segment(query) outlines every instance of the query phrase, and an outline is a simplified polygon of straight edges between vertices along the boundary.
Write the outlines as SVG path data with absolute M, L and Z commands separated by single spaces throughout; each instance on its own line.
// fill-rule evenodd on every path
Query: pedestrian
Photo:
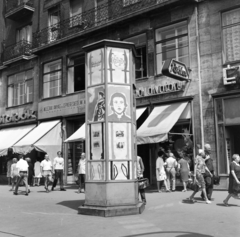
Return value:
M 183 184 L 183 188 L 182 192 L 186 192 L 187 190 L 187 184 L 189 176 L 190 169 L 187 160 L 184 159 L 183 153 L 182 151 L 178 151 L 179 157 L 180 155 L 180 160 L 178 162 L 178 167 L 180 175 L 181 180 Z
M 52 180 L 52 163 L 49 158 L 48 154 L 45 154 L 45 159 L 41 162 L 40 166 L 41 168 L 41 173 L 44 178 L 44 184 L 46 192 L 49 193 L 49 189 L 48 188 L 50 181 L 51 178 Z
M 142 179 L 143 177 L 143 173 L 145 168 L 141 157 L 139 156 L 137 156 L 137 177 L 138 179 Z M 146 197 L 144 188 L 138 188 L 141 198 L 142 201 L 145 206 L 146 204 Z
M 206 166 L 207 166 L 210 173 L 205 171 L 204 178 L 206 185 L 206 193 L 209 200 L 213 199 L 212 198 L 213 188 L 213 181 L 214 171 L 213 160 L 210 156 L 211 152 L 211 146 L 209 144 L 205 144 L 204 148 L 205 156 L 206 156 L 205 161 Z M 202 191 L 202 193 L 201 196 L 204 201 L 204 196 Z M 209 174 L 211 173 L 212 175 Z
M 11 171 L 12 159 L 9 159 L 7 162 L 7 175 L 8 185 L 11 186 Z
M 232 158 L 232 161 L 230 165 L 229 183 L 228 192 L 229 193 L 227 197 L 223 200 L 223 204 L 226 206 L 228 206 L 228 202 L 231 197 L 239 199 L 240 187 L 240 166 L 239 161 L 240 163 L 240 157 L 238 154 L 234 154 Z
M 19 185 L 23 180 L 23 182 L 25 185 L 26 192 L 25 195 L 28 196 L 28 165 L 27 161 L 24 160 L 24 158 L 23 154 L 20 154 L 19 156 L 19 160 L 16 165 L 16 167 L 18 170 L 18 176 L 19 176 L 16 184 L 14 193 L 12 194 L 17 195 L 18 195 L 18 189 Z
M 30 191 L 30 186 L 33 186 L 33 176 L 34 172 L 33 165 L 30 158 L 28 157 L 24 159 L 27 161 L 27 162 L 29 166 L 28 169 L 28 186 L 29 186 L 28 190 Z
M 174 192 L 176 188 L 176 174 L 177 162 L 175 158 L 174 157 L 173 153 L 169 152 L 169 157 L 166 159 L 165 164 L 166 168 L 167 182 L 169 189 L 171 189 L 170 187 L 172 186 L 172 191 Z M 171 182 L 172 180 L 172 184 L 171 186 Z
M 206 185 L 204 180 L 204 176 L 205 170 L 209 171 L 207 167 L 206 166 L 204 158 L 205 158 L 205 154 L 203 150 L 201 149 L 199 149 L 199 153 L 196 158 L 195 160 L 194 173 L 194 184 L 197 184 L 203 192 L 206 203 L 209 204 L 211 203 L 210 199 L 209 201 L 206 193 Z M 195 195 L 198 191 L 198 189 L 195 189 L 192 194 L 189 198 L 190 201 L 195 202 L 196 202 L 194 198 Z
M 41 172 L 39 159 L 38 161 L 38 158 L 34 164 L 34 186 L 40 186 L 40 181 L 42 177 Z
M 86 156 L 85 153 L 81 153 L 81 157 L 78 164 L 78 178 L 79 188 L 78 193 L 84 193 L 85 191 L 85 184 L 86 168 L 86 158 L 85 160 Z
M 16 167 L 18 159 L 17 161 L 17 158 L 13 158 L 12 160 L 11 171 L 12 187 L 10 190 L 10 191 L 14 191 L 14 187 L 15 188 L 19 175 L 18 177 L 18 168 Z
M 52 190 L 53 192 L 55 187 L 56 187 L 58 180 L 59 178 L 60 184 L 60 191 L 66 191 L 66 189 L 64 189 L 63 185 L 63 181 L 64 165 L 64 158 L 62 156 L 62 152 L 60 151 L 57 152 L 57 157 L 55 157 L 53 163 L 54 177 L 54 181 L 52 187 L 51 191 Z
M 161 189 L 164 182 L 165 187 L 167 192 L 170 192 L 169 188 L 167 184 L 167 178 L 164 166 L 164 162 L 163 159 L 164 155 L 163 151 L 159 150 L 158 153 L 158 157 L 156 161 L 156 174 L 157 184 L 158 192 L 161 192 Z

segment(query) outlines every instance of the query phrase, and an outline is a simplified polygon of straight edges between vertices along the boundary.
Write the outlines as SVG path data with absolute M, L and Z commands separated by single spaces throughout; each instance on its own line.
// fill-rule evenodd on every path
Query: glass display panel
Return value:
M 100 181 L 105 180 L 105 162 L 88 162 L 88 180 L 93 181 L 93 180 L 96 181 Z
M 103 49 L 99 49 L 89 52 L 87 55 L 88 72 L 88 76 L 87 85 L 90 86 L 98 84 L 104 83 L 104 77 L 105 79 L 104 72 L 104 61 L 105 63 L 104 56 L 104 49 L 102 48 Z
M 124 160 L 126 159 L 131 160 L 132 158 L 131 150 L 132 138 L 131 127 L 131 123 L 109 123 L 108 125 L 109 139 L 109 145 L 108 149 L 109 153 L 109 160 Z
M 92 88 L 88 88 L 88 96 L 87 94 L 88 100 L 88 121 L 91 122 L 104 121 L 105 119 L 105 93 L 104 86 L 99 86 Z
M 109 179 L 112 180 L 127 180 L 132 179 L 132 162 L 130 161 L 109 161 Z
M 129 63 L 130 58 L 129 56 L 130 54 L 128 49 L 124 49 L 108 47 L 107 50 L 107 64 L 108 78 L 108 82 L 119 83 L 129 83 L 130 79 L 129 80 L 130 74 L 130 61 Z

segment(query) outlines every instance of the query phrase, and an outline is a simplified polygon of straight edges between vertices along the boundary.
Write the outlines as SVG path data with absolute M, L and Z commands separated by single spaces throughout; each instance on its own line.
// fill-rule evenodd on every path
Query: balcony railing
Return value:
M 3 62 L 5 62 L 13 59 L 18 57 L 25 56 L 29 56 L 33 53 L 31 53 L 32 43 L 25 40 L 23 40 L 13 45 L 7 46 L 6 46 L 3 51 Z
M 79 32 L 82 32 L 86 30 L 101 26 L 110 22 L 116 20 L 133 13 L 142 10 L 162 4 L 171 0 L 112 0 L 111 2 L 100 5 L 100 6 L 84 12 L 71 18 L 69 18 L 49 27 L 45 28 L 40 31 L 33 34 L 33 48 L 38 48 L 38 47 L 50 44 L 58 40 L 66 38 Z
M 8 0 L 6 6 L 6 14 L 13 10 L 14 10 L 22 6 L 26 6 L 33 7 L 33 0 Z

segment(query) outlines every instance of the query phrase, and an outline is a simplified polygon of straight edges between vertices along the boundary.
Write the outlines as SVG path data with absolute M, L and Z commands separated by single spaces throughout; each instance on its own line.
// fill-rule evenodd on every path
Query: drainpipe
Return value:
M 195 7 L 196 27 L 196 33 L 197 53 L 198 71 L 198 77 L 199 81 L 198 85 L 199 93 L 199 99 L 200 113 L 200 117 L 201 135 L 201 141 L 202 145 L 201 148 L 205 147 L 204 146 L 204 136 L 203 119 L 203 114 L 202 97 L 202 90 L 201 69 L 200 52 L 200 42 L 199 37 L 198 20 L 198 4 L 197 2 Z

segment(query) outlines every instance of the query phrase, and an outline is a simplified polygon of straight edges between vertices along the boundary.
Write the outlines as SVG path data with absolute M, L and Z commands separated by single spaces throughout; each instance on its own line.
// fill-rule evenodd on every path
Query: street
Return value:
M 227 191 L 214 191 L 213 196 L 213 200 L 211 204 L 206 204 L 200 198 L 200 192 L 196 196 L 197 202 L 193 204 L 188 202 L 186 198 L 190 196 L 191 191 L 185 192 L 177 191 L 173 193 L 159 193 L 154 189 L 146 190 L 147 204 L 144 212 L 140 215 L 124 216 L 109 218 L 90 216 L 85 216 L 77 214 L 77 208 L 84 203 L 85 193 L 77 194 L 77 186 L 66 186 L 67 192 L 59 192 L 59 185 L 54 192 L 46 193 L 43 186 L 31 188 L 31 192 L 29 196 L 25 196 L 24 187 L 20 187 L 18 196 L 13 195 L 9 186 L 3 185 L 0 188 L 0 237 L 9 237 L 13 236 L 22 237 L 55 237 L 62 236 L 73 237 L 77 236 L 100 237 L 124 237 L 145 236 L 154 237 L 158 236 L 167 237 L 225 237 L 235 237 L 240 235 L 240 221 L 239 217 L 240 211 L 240 200 L 230 199 L 228 207 L 223 206 L 222 201 L 227 196 Z

